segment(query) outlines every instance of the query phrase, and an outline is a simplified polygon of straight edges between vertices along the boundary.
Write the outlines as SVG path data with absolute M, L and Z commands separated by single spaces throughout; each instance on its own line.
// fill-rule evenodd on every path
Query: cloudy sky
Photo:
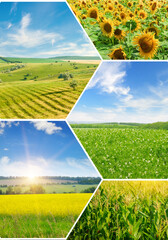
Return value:
M 85 56 L 84 55 L 96 56 L 97 52 L 90 42 L 65 2 L 46 2 L 42 3 L 34 2 L 21 2 L 17 3 L 9 2 L 0 3 L 0 56 L 7 57 L 51 57 L 69 55 Z
M 168 62 L 151 62 L 103 62 L 89 83 L 87 89 L 82 96 L 73 110 L 68 117 L 69 122 L 127 122 L 150 123 L 158 121 L 168 121 Z
M 27 122 L 29 121 L 15 122 L 8 122 L 0 121 L 0 176 L 48 176 L 97 176 L 97 172 L 85 154 L 69 128 L 65 122 L 59 121 L 55 122 L 43 121 Z

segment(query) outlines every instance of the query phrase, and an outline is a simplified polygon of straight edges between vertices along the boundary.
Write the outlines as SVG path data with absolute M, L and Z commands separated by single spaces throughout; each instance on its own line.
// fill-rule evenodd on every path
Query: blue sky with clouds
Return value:
M 16 122 L 17 121 L 8 122 L 0 121 L 0 176 L 63 176 L 98 176 L 97 172 L 84 152 L 71 131 L 65 121 L 48 122 L 50 121 L 36 121 L 30 122 L 26 121 Z
M 65 2 L 20 2 L 16 3 L 10 2 L 0 3 L 0 56 L 7 57 L 50 57 L 70 55 L 85 56 L 83 55 L 97 56 L 97 52 L 90 42 Z
M 87 89 L 82 96 L 73 110 L 68 117 L 69 122 L 127 122 L 150 123 L 160 121 L 168 121 L 168 62 L 103 62 L 89 83 Z

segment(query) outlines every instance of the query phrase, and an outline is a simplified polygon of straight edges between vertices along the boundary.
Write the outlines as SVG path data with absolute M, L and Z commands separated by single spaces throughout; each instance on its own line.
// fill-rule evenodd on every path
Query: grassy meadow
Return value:
M 41 118 L 46 119 L 50 119 L 54 118 L 61 119 L 65 118 L 75 103 L 97 67 L 97 64 L 89 64 L 58 61 L 46 63 L 13 63 L 5 62 L 1 60 L 0 65 L 0 103 L 1 107 L 0 116 L 1 119 L 13 119 L 32 118 L 36 119 Z M 72 78 L 68 77 L 68 79 L 59 78 L 59 74 L 71 74 Z M 71 87 L 70 84 L 74 79 L 77 84 L 75 88 Z
M 139 178 L 148 179 L 164 179 L 168 178 L 168 169 L 167 165 L 168 155 L 168 144 L 167 146 L 168 139 L 167 124 L 161 124 L 157 123 L 157 124 L 134 124 L 127 125 L 122 124 L 116 125 L 118 124 L 91 124 L 73 125 L 72 126 L 77 136 L 85 148 L 87 152 L 96 166 L 103 178 L 108 179 L 119 179 L 128 178 L 135 179 Z
M 166 181 L 104 181 L 99 188 L 72 231 L 68 239 L 78 240 L 79 239 L 86 239 L 84 240 L 96 239 L 100 240 L 104 239 L 119 240 L 128 240 L 137 239 L 144 240 L 148 239 L 155 240 L 164 240 L 168 239 L 168 227 L 167 223 L 168 219 L 168 182 Z
M 49 238 L 66 237 L 66 236 L 73 225 L 75 221 L 85 206 L 92 194 L 84 193 L 82 194 L 44 194 L 10 195 L 0 195 L 0 237 L 3 238 Z
M 168 57 L 168 39 L 167 35 L 168 27 L 168 23 L 167 19 L 168 13 L 168 3 L 164 0 L 150 0 L 152 1 L 144 0 L 132 0 L 128 1 L 124 0 L 108 1 L 104 0 L 94 1 L 95 0 L 87 1 L 79 1 L 78 3 L 74 0 L 69 0 L 70 5 L 74 13 L 79 20 L 102 57 L 104 59 L 122 60 L 129 59 L 135 60 L 140 59 L 155 59 L 166 60 Z

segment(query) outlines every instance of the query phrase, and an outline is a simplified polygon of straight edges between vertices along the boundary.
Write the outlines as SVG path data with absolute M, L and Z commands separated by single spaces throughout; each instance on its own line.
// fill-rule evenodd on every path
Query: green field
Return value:
M 0 195 L 0 237 L 3 238 L 61 238 L 66 237 L 72 226 L 90 198 L 91 194 L 31 194 L 25 195 Z
M 121 128 L 117 128 L 112 126 L 111 128 L 106 128 L 104 125 L 104 128 L 74 128 L 75 133 L 83 145 L 102 176 L 106 179 L 119 179 L 128 178 L 135 179 L 139 178 L 148 179 L 162 179 L 168 178 L 168 167 L 167 163 L 168 159 L 168 134 L 167 130 L 161 129 L 152 129 L 144 128 L 140 125 L 139 127 L 131 128 L 126 126 Z
M 51 63 L 6 63 L 2 62 L 4 63 L 0 63 L 0 103 L 1 107 L 0 116 L 1 119 L 36 118 L 44 118 L 48 119 L 57 118 L 61 119 L 65 118 L 73 106 L 83 90 L 87 83 L 89 81 L 97 66 L 96 64 L 85 64 L 65 62 Z M 61 73 L 69 73 L 73 75 L 73 79 L 76 80 L 78 84 L 74 91 L 69 85 L 72 79 L 69 79 L 65 81 L 61 78 L 57 78 Z M 16 70 L 10 70 L 17 65 L 21 65 L 22 67 Z
M 95 56 L 96 57 L 92 56 L 59 56 L 61 57 L 45 58 L 24 58 L 8 57 L 0 57 L 0 63 L 2 62 L 6 62 L 13 63 L 11 62 L 18 63 L 16 62 L 21 63 L 48 63 L 61 62 L 65 60 L 89 60 L 87 61 L 92 60 L 100 60 L 100 58 Z
M 49 185 L 42 185 L 45 190 L 45 193 L 49 194 L 54 193 L 80 193 L 80 192 L 92 187 L 95 187 L 96 189 L 97 185 L 95 184 L 88 185 L 84 184 L 51 184 Z M 22 193 L 27 192 L 25 191 L 29 190 L 30 186 L 21 186 L 21 189 Z M 2 193 L 5 193 L 7 189 L 7 187 L 0 187 L 0 190 L 2 190 Z
M 104 181 L 99 188 L 72 231 L 67 240 L 91 240 L 93 239 L 102 240 L 167 240 L 168 238 L 168 182 L 166 181 Z

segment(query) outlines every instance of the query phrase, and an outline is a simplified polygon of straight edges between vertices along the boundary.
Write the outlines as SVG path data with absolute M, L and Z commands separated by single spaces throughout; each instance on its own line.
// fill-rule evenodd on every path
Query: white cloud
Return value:
M 41 54 L 41 55 L 46 57 L 48 56 L 63 55 L 70 55 L 87 56 L 97 56 L 97 53 L 92 45 L 88 43 L 89 44 L 79 44 L 71 42 L 69 43 L 65 43 L 57 45 L 56 48 L 51 51 L 47 51 L 39 53 Z
M 103 63 L 95 76 L 91 81 L 88 86 L 88 89 L 96 87 L 101 89 L 102 92 L 106 92 L 110 94 L 111 93 L 115 93 L 119 95 L 128 95 L 131 88 L 123 86 L 122 85 L 125 79 L 126 73 L 127 72 L 123 70 L 124 65 L 125 66 L 123 62 L 121 63 L 113 63 L 111 64 L 107 63 Z
M 10 10 L 10 14 L 13 14 L 11 13 L 16 12 L 17 8 L 17 2 L 15 2 L 14 4 L 13 2 L 11 9 Z
M 98 111 L 94 110 L 91 112 L 84 112 L 74 111 L 70 116 L 69 114 L 68 121 L 71 123 L 95 123 L 114 122 L 131 122 L 136 123 L 134 122 L 145 123 L 150 123 L 160 121 L 168 121 L 168 111 L 163 110 L 156 114 L 155 112 L 147 111 L 145 110 L 141 111 L 127 112 L 124 108 L 122 112 L 119 112 L 118 109 L 117 109 L 113 111 L 112 112 L 110 108 L 109 109 L 105 109 L 105 111 Z
M 52 39 L 51 41 L 52 47 L 54 45 L 55 41 L 55 39 Z
M 62 130 L 62 129 L 61 127 L 57 127 L 55 123 L 50 122 L 46 121 L 34 121 L 36 122 L 32 122 L 34 126 L 37 130 L 43 131 L 47 134 L 51 135 L 57 132 Z
M 48 163 L 47 160 L 42 157 L 33 157 L 29 160 L 25 162 L 19 160 L 15 161 L 12 161 L 6 156 L 0 159 L 0 165 L 1 173 L 3 173 L 3 176 L 33 176 L 38 176 L 45 175 L 46 168 L 48 167 Z M 51 169 L 51 164 L 50 167 Z
M 12 23 L 9 23 L 7 27 L 7 29 L 10 29 L 12 27 Z
M 6 151 L 10 150 L 7 148 L 2 149 L 5 151 Z
M 3 165 L 7 165 L 8 164 L 10 160 L 8 156 L 5 156 L 0 159 L 0 163 Z
M 15 28 L 15 32 L 14 33 L 10 33 L 7 35 L 8 39 L 4 42 L 1 42 L 1 47 L 8 46 L 8 45 L 13 46 L 21 46 L 26 48 L 30 48 L 38 46 L 40 46 L 47 43 L 51 43 L 51 41 L 58 41 L 63 39 L 62 35 L 52 32 L 48 32 L 44 30 L 34 30 L 29 28 L 31 21 L 31 15 L 28 13 L 22 17 L 19 28 Z

